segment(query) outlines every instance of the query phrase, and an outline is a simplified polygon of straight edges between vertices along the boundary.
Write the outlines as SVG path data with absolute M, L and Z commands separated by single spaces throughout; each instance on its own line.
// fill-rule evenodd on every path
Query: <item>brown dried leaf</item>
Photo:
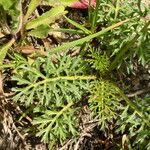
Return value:
M 37 51 L 38 50 L 33 47 L 35 46 L 27 45 L 25 46 L 23 46 L 18 48 L 20 52 L 21 51 L 23 53 L 28 55 L 33 53 Z

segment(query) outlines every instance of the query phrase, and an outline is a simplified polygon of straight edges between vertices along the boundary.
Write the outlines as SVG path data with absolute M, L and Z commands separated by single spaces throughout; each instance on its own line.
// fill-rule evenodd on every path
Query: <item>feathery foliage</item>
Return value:
M 89 101 L 91 111 L 92 109 L 92 114 L 97 121 L 97 119 L 99 120 L 100 128 L 103 130 L 108 129 L 108 127 L 109 123 L 113 123 L 113 119 L 115 119 L 118 117 L 118 113 L 117 112 L 122 106 L 120 99 L 119 92 L 117 88 L 109 81 L 103 80 L 96 80 L 98 81 L 93 81 L 91 84 L 91 95 Z
M 14 88 L 16 94 L 13 98 L 14 101 L 22 104 L 28 107 L 34 105 L 33 113 L 37 114 L 40 113 L 33 121 L 33 125 L 40 125 L 37 128 L 39 132 L 37 134 L 38 136 L 42 136 L 42 140 L 45 142 L 49 142 L 49 140 L 54 140 L 60 139 L 61 143 L 70 135 L 75 135 L 77 132 L 75 128 L 77 121 L 77 110 L 80 108 L 72 106 L 81 100 L 83 93 L 88 92 L 89 86 L 89 80 L 92 80 L 96 78 L 95 76 L 88 75 L 87 77 L 85 73 L 86 69 L 86 65 L 79 56 L 77 57 L 73 57 L 64 54 L 63 56 L 59 54 L 55 56 L 57 60 L 55 63 L 51 61 L 50 56 L 44 58 L 40 57 L 30 64 L 27 62 L 23 62 L 25 63 L 19 65 L 16 69 L 16 75 L 12 79 L 17 82 L 18 87 Z
M 115 1 L 97 0 L 96 7 L 89 7 L 88 12 L 88 18 L 85 17 L 85 23 L 81 24 L 68 17 L 64 16 L 70 9 L 65 8 L 77 0 L 61 0 L 57 1 L 51 0 L 43 0 L 41 5 L 41 0 L 31 0 L 23 7 L 25 1 L 0 0 L 0 34 L 0 55 L 0 73 L 8 69 L 13 74 L 11 80 L 14 84 L 12 90 L 15 94 L 12 98 L 13 102 L 29 110 L 28 114 L 31 118 L 32 127 L 29 129 L 34 133 L 41 138 L 42 141 L 49 144 L 52 149 L 56 145 L 62 146 L 69 138 L 75 138 L 80 136 L 80 114 L 85 100 L 92 119 L 98 121 L 97 128 L 105 134 L 109 131 L 111 124 L 114 128 L 114 137 L 118 135 L 123 138 L 124 134 L 128 136 L 127 148 L 150 150 L 149 139 L 150 135 L 149 98 L 149 94 L 143 98 L 132 98 L 131 100 L 122 92 L 127 89 L 121 89 L 117 86 L 119 81 L 113 82 L 121 78 L 116 77 L 116 70 L 120 72 L 126 77 L 126 73 L 134 73 L 134 63 L 141 64 L 145 67 L 149 65 L 150 59 L 150 20 L 149 22 L 150 7 L 143 4 L 142 0 L 117 0 Z M 46 47 L 45 39 L 50 43 L 51 36 L 49 32 L 66 32 L 70 34 L 79 34 L 83 36 L 73 41 L 62 42 L 53 48 Z M 76 29 L 68 29 L 60 28 L 55 30 L 51 28 L 51 24 L 61 17 Z M 19 54 L 15 52 L 17 48 L 21 51 L 22 46 L 32 47 L 35 53 L 33 55 Z M 73 47 L 80 47 L 81 52 L 71 56 Z M 119 142 L 114 140 L 112 134 L 110 141 L 117 147 L 123 147 Z

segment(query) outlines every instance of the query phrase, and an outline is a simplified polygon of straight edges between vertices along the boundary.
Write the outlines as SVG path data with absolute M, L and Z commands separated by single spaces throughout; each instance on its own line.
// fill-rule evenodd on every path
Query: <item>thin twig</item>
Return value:
M 150 89 L 141 89 L 133 93 L 125 94 L 128 96 L 126 97 L 132 98 L 130 97 L 135 97 L 145 93 L 150 92 Z

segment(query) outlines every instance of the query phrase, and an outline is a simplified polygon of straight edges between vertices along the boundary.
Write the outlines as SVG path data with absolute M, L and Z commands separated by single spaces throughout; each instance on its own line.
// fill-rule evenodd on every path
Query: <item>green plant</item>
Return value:
M 140 1 L 122 1 L 118 0 L 114 2 L 106 1 L 102 1 L 99 6 L 99 11 L 97 19 L 97 24 L 108 25 L 120 20 L 124 20 L 128 18 L 132 18 L 129 22 L 117 29 L 111 31 L 111 34 L 106 34 L 100 39 L 102 42 L 102 48 L 105 47 L 105 49 L 110 56 L 112 64 L 111 62 L 110 70 L 112 70 L 119 67 L 125 63 L 122 62 L 126 62 L 126 64 L 131 64 L 132 60 L 134 61 L 134 58 L 137 57 L 138 61 L 144 65 L 148 64 L 150 59 L 146 56 L 149 56 L 149 52 L 148 52 L 146 47 L 150 44 L 147 43 L 149 36 L 149 20 L 145 19 L 148 14 L 149 16 L 149 5 L 146 6 L 148 7 L 141 6 L 144 4 Z M 130 72 L 134 70 L 130 70 L 131 66 L 127 66 L 126 69 Z M 142 46 L 144 45 L 138 42 L 143 42 L 145 46 Z M 132 7 L 138 5 L 139 7 Z M 141 9 L 139 9 L 140 6 Z
M 97 119 L 99 120 L 100 128 L 103 130 L 105 130 L 109 128 L 110 127 L 108 127 L 110 123 L 113 123 L 113 119 L 116 119 L 118 116 L 117 111 L 119 111 L 121 107 L 123 107 L 120 100 L 119 93 L 117 87 L 114 86 L 110 81 L 104 80 L 98 80 L 91 83 L 91 95 L 89 100 L 90 106 L 91 111 L 92 109 L 92 114 L 97 121 Z
M 122 112 L 126 107 L 124 106 L 130 106 L 131 109 L 135 111 L 135 112 L 146 124 L 149 128 L 149 121 L 145 121 L 145 115 L 139 108 L 123 95 L 123 93 L 114 84 L 107 80 L 101 79 L 97 80 L 97 76 L 86 75 L 86 70 L 90 67 L 87 63 L 87 61 L 83 61 L 80 56 L 73 57 L 64 54 L 63 56 L 58 54 L 56 58 L 57 58 L 57 62 L 52 62 L 49 55 L 46 57 L 41 57 L 37 58 L 34 62 L 30 63 L 26 61 L 17 66 L 13 80 L 17 81 L 17 87 L 12 90 L 17 94 L 13 98 L 14 101 L 19 103 L 29 108 L 31 107 L 33 111 L 31 111 L 34 115 L 32 124 L 36 126 L 37 124 L 37 136 L 40 136 L 44 142 L 57 143 L 55 142 L 60 141 L 62 145 L 64 141 L 72 135 L 75 136 L 79 131 L 77 130 L 78 126 L 78 121 L 77 112 L 82 108 L 77 105 L 82 100 L 82 96 L 89 92 L 90 92 L 89 107 L 92 111 L 92 115 L 95 119 L 99 121 L 100 128 L 103 130 L 109 129 L 109 124 L 112 124 L 114 119 L 118 119 L 118 112 Z M 97 64 L 95 64 L 94 68 L 101 67 L 107 71 L 107 66 Z M 122 98 L 126 101 L 126 105 L 125 105 L 122 104 Z M 95 56 L 97 53 L 92 52 L 91 56 Z M 96 63 L 99 59 L 100 58 L 94 57 Z M 94 59 L 90 62 L 93 63 Z M 91 80 L 95 80 L 91 82 Z
M 88 62 L 92 65 L 90 66 L 96 70 L 100 71 L 101 76 L 105 75 L 108 71 L 110 65 L 110 61 L 106 54 L 101 54 L 101 53 L 97 51 L 91 50 L 91 52 L 88 56 L 92 58 L 88 59 Z
M 126 73 L 133 73 L 134 69 L 134 61 L 141 63 L 144 67 L 149 63 L 150 57 L 149 58 L 150 21 L 146 18 L 149 12 L 149 6 L 143 8 L 141 0 L 133 1 L 126 1 L 117 0 L 115 1 L 97 0 L 96 8 L 89 8 L 87 22 L 83 25 L 65 16 L 66 12 L 65 7 L 74 1 L 69 1 L 61 0 L 57 2 L 48 0 L 42 2 L 50 8 L 47 12 L 43 9 L 42 15 L 34 17 L 34 12 L 40 5 L 41 0 L 31 0 L 28 5 L 26 10 L 22 10 L 22 3 L 17 1 L 7 0 L 7 3 L 0 1 L 1 31 L 4 33 L 3 38 L 7 39 L 8 34 L 12 36 L 11 40 L 6 40 L 4 44 L 0 42 L 1 46 L 0 51 L 0 68 L 3 73 L 7 69 L 13 70 L 11 80 L 17 84 L 12 89 L 14 95 L 12 98 L 14 103 L 27 109 L 26 113 L 21 116 L 22 119 L 25 115 L 29 115 L 32 119 L 30 131 L 36 133 L 44 142 L 49 144 L 51 149 L 54 149 L 56 145 L 62 146 L 68 138 L 77 138 L 80 134 L 79 114 L 82 110 L 82 104 L 85 100 L 86 105 L 90 111 L 92 120 L 98 121 L 98 126 L 99 130 L 105 133 L 109 133 L 111 125 L 115 130 L 113 134 L 121 136 L 125 134 L 129 135 L 128 148 L 139 149 L 150 149 L 149 140 L 149 130 L 150 126 L 149 109 L 149 95 L 143 98 L 134 98 L 130 100 L 124 93 L 124 89 L 118 88 L 118 82 L 114 83 L 115 70 L 119 70 L 126 78 Z M 53 48 L 49 48 L 42 46 L 38 43 L 31 41 L 37 39 L 43 42 L 49 35 L 49 31 L 65 32 L 72 34 L 80 34 L 82 38 L 64 43 Z M 57 20 L 61 16 L 76 29 L 66 29 L 62 28 L 56 29 L 51 29 L 51 24 Z M 15 52 L 17 46 L 35 45 L 37 54 L 29 55 L 24 55 Z M 80 47 L 84 46 L 81 53 L 74 55 L 69 51 L 74 47 Z M 111 139 L 117 146 L 122 147 L 111 135 Z M 8 22 L 7 17 L 11 17 L 11 22 Z M 7 56 L 8 63 L 3 63 Z M 96 40 L 96 46 L 93 44 Z
M 133 149 L 144 149 L 142 148 L 149 149 L 150 147 L 149 142 L 150 138 L 149 140 L 150 135 L 149 128 L 145 122 L 143 122 L 141 118 L 137 115 L 136 111 L 130 109 L 129 106 L 126 106 L 123 111 L 120 115 L 120 119 L 117 121 L 118 129 L 116 131 L 117 133 L 120 132 L 123 134 L 128 134 L 129 136 L 130 141 L 132 141 L 134 139 L 132 146 L 133 146 Z M 148 95 L 142 99 L 140 98 L 135 98 L 137 104 L 138 102 L 138 107 L 140 107 L 145 115 L 146 115 L 147 120 L 149 120 L 149 101 L 149 95 Z
M 69 135 L 77 133 L 75 127 L 78 121 L 77 114 L 77 110 L 80 108 L 75 106 L 81 99 L 83 94 L 88 91 L 89 85 L 88 81 L 97 78 L 94 76 L 86 75 L 85 72 L 86 64 L 82 61 L 80 57 L 75 57 L 71 58 L 70 56 L 66 55 L 60 56 L 62 55 L 57 55 L 57 63 L 55 64 L 52 62 L 49 56 L 45 58 L 40 57 L 35 60 L 32 64 L 24 61 L 24 63 L 19 65 L 16 69 L 16 75 L 11 79 L 17 81 L 19 87 L 13 90 L 17 93 L 13 98 L 14 102 L 19 102 L 23 105 L 30 107 L 34 105 L 33 113 L 37 114 L 37 116 L 33 121 L 33 125 L 38 125 L 38 136 L 42 136 L 42 140 L 45 142 L 49 142 L 51 140 L 55 140 L 60 139 L 61 143 L 66 139 Z
M 67 13 L 67 11 L 65 11 L 65 7 L 63 5 L 57 6 L 42 14 L 42 15 L 28 21 L 29 18 L 35 10 L 39 4 L 40 4 L 41 0 L 31 0 L 28 6 L 27 10 L 23 10 L 23 2 L 20 0 L 19 2 L 17 1 L 7 0 L 6 2 L 2 0 L 0 3 L 0 18 L 1 16 L 0 25 L 3 34 L 3 38 L 8 37 L 6 36 L 11 35 L 12 39 L 6 44 L 1 43 L 2 49 L 0 52 L 3 56 L 0 61 L 4 61 L 3 60 L 5 57 L 9 48 L 16 42 L 19 44 L 17 40 L 19 39 L 21 42 L 22 45 L 22 39 L 26 45 L 29 41 L 28 41 L 26 36 L 24 35 L 28 34 L 29 30 L 28 32 L 29 29 L 37 30 L 35 29 L 38 28 L 38 33 L 41 33 L 40 35 L 41 37 L 45 37 L 47 36 L 50 29 L 50 28 L 48 25 L 52 23 L 61 16 Z M 8 22 L 8 17 L 10 17 L 11 18 L 11 22 Z M 44 20 L 45 24 L 44 24 L 41 29 L 40 27 L 43 23 Z M 44 30 L 46 31 L 42 34 L 42 31 Z M 24 12 L 24 11 L 26 11 L 25 15 Z M 20 34 L 21 36 L 21 41 L 20 38 Z M 31 32 L 33 30 L 29 31 Z

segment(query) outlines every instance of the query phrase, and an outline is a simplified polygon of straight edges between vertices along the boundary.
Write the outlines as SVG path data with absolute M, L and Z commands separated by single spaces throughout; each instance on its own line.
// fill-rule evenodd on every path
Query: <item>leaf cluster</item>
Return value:
M 93 76 L 86 76 L 85 73 L 86 64 L 81 60 L 80 56 L 71 58 L 73 57 L 64 54 L 63 56 L 58 54 L 57 57 L 57 62 L 51 62 L 50 56 L 45 58 L 40 57 L 35 60 L 32 64 L 25 62 L 16 68 L 16 75 L 14 75 L 12 79 L 17 82 L 17 87 L 12 90 L 17 94 L 13 98 L 14 101 L 26 106 L 27 107 L 34 105 L 33 114 L 40 114 L 33 120 L 33 124 L 37 125 L 38 132 L 37 136 L 42 136 L 42 140 L 45 142 L 49 142 L 49 140 L 55 140 L 60 139 L 61 143 L 70 135 L 75 135 L 77 132 L 75 128 L 77 123 L 77 113 L 78 107 L 73 107 L 81 98 L 83 94 L 88 91 L 89 85 L 88 80 L 93 79 Z
M 107 1 L 103 0 L 99 3 L 97 15 L 97 20 L 96 24 L 100 29 L 106 26 L 108 26 L 120 20 L 130 19 L 131 20 L 124 25 L 111 31 L 111 34 L 107 33 L 103 36 L 98 38 L 101 43 L 100 47 L 107 52 L 107 54 L 110 58 L 112 63 L 110 67 L 111 70 L 118 68 L 127 69 L 125 70 L 129 73 L 133 72 L 133 67 L 132 67 L 135 59 L 137 59 L 139 63 L 143 65 L 144 66 L 148 64 L 149 62 L 149 45 L 150 45 L 149 41 L 149 36 L 150 34 L 148 25 L 143 31 L 144 26 L 148 23 L 149 25 L 149 21 L 150 20 L 146 19 L 150 12 L 149 11 L 149 4 L 145 5 L 142 1 L 126 1 L 128 0 L 123 1 L 117 0 L 119 1 Z
M 112 123 L 114 122 L 112 121 L 118 117 L 118 113 L 123 106 L 121 103 L 121 101 L 117 87 L 108 81 L 103 79 L 104 80 L 100 80 L 94 81 L 91 83 L 91 92 L 90 90 L 91 95 L 89 100 L 90 102 L 90 109 L 92 110 L 92 114 L 96 120 L 99 120 L 99 124 L 101 129 L 104 130 L 108 129 L 110 123 Z
M 91 57 L 88 59 L 88 61 L 91 65 L 91 67 L 99 71 L 100 71 L 101 75 L 107 74 L 105 73 L 109 70 L 110 62 L 110 61 L 107 55 L 105 54 L 101 54 L 101 52 L 99 51 L 93 50 L 89 51 L 92 52 L 87 56 Z
M 142 148 L 149 149 L 150 147 L 149 143 L 150 137 L 149 126 L 138 116 L 136 111 L 130 109 L 129 106 L 126 106 L 123 110 L 121 114 L 119 115 L 120 119 L 117 120 L 117 126 L 116 133 L 128 134 L 129 136 L 130 142 L 132 145 L 133 149 L 144 149 Z M 146 116 L 147 120 L 149 120 L 149 115 L 150 111 L 148 105 L 149 107 L 149 101 L 150 99 L 148 95 L 143 98 L 144 99 L 138 98 L 135 99 L 135 100 L 138 105 L 139 109 L 140 107 L 141 109 Z

